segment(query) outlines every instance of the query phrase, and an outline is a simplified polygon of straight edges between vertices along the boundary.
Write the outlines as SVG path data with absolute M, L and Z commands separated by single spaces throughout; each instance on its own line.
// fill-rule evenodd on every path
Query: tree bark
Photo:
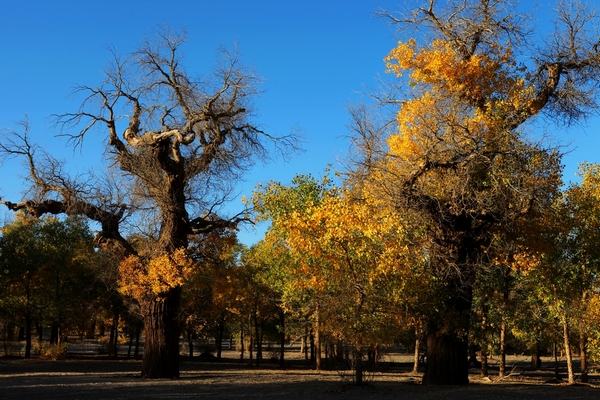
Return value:
M 285 314 L 283 310 L 279 308 L 280 332 L 280 346 L 279 365 L 282 369 L 284 366 L 285 343 L 286 336 L 285 327 Z
M 244 339 L 245 341 L 244 335 L 244 331 L 243 324 L 241 324 L 240 335 L 240 360 L 243 360 L 244 358 L 244 350 L 245 352 L 244 345 Z
M 468 344 L 465 338 L 456 336 L 454 332 L 448 332 L 434 325 L 429 323 L 427 339 L 427 361 L 426 370 L 423 379 L 423 384 L 428 385 L 464 385 L 469 383 L 468 376 Z
M 355 365 L 355 383 L 358 387 L 363 385 L 363 376 L 364 372 L 363 359 L 362 350 L 360 345 L 356 345 L 353 353 L 354 357 Z
M 258 318 L 258 314 L 256 310 L 255 310 L 253 314 L 253 318 L 255 331 L 256 355 L 256 366 L 259 366 L 262 360 L 262 335 L 260 331 L 260 328 Z
M 587 339 L 586 326 L 585 322 L 582 317 L 579 322 L 579 333 L 580 331 L 579 339 L 580 361 L 581 379 L 582 383 L 588 383 L 587 357 Z M 584 290 L 582 294 L 582 304 L 585 305 L 587 304 L 587 291 Z
M 554 357 L 555 361 L 555 378 L 558 380 L 560 380 L 559 366 L 558 355 L 558 345 L 556 341 L 556 339 L 553 344 Z
M 484 377 L 488 376 L 488 365 L 487 342 L 487 328 L 488 306 L 486 302 L 482 308 L 482 317 L 481 326 L 482 342 L 480 351 L 481 365 L 481 376 Z
M 570 337 L 569 326 L 568 321 L 566 315 L 563 315 L 562 321 L 563 327 L 563 331 L 564 347 L 567 365 L 568 377 L 568 383 L 571 384 L 575 383 L 575 379 L 574 375 L 572 355 L 571 351 L 570 342 Z
M 541 369 L 541 359 L 540 355 L 541 351 L 541 346 L 539 338 L 536 341 L 531 357 L 531 369 L 533 370 L 537 370 Z
M 27 312 L 25 316 L 25 339 L 26 343 L 25 348 L 25 358 L 30 358 L 31 354 L 32 340 L 32 323 L 31 316 L 29 312 Z
M 309 331 L 309 327 L 305 325 L 305 331 L 303 336 L 302 337 L 301 346 L 301 350 L 304 354 L 304 358 L 308 366 L 309 356 L 309 348 L 308 344 L 309 340 L 308 340 L 310 335 Z
M 216 344 L 217 358 L 219 360 L 221 360 L 222 356 L 222 345 L 224 336 L 225 326 L 225 320 L 222 316 L 219 320 L 217 332 Z
M 109 356 L 118 357 L 118 332 L 119 316 L 119 312 L 115 310 L 114 313 L 111 327 L 109 345 Z
M 460 286 L 459 282 L 449 282 L 448 292 L 453 298 L 446 303 L 455 316 L 450 327 L 442 325 L 433 317 L 428 323 L 427 336 L 427 363 L 422 383 L 426 385 L 464 385 L 469 383 L 468 374 L 468 345 L 469 317 L 472 300 L 472 293 L 469 287 Z M 448 320 L 447 316 L 439 320 Z
M 587 336 L 585 331 L 584 322 L 581 322 L 580 327 L 579 345 L 580 353 L 580 359 L 581 381 L 583 383 L 588 383 L 587 356 Z
M 506 349 L 505 345 L 506 329 L 506 323 L 503 316 L 500 328 L 499 349 L 500 362 L 499 365 L 499 377 L 504 377 L 506 374 Z
M 189 329 L 187 334 L 188 342 L 188 349 L 189 351 L 188 356 L 191 358 L 189 359 L 193 358 L 194 352 L 194 347 L 192 330 L 190 329 Z
M 415 346 L 414 355 L 413 368 L 412 373 L 414 374 L 418 373 L 419 363 L 420 353 L 421 331 L 420 327 L 420 323 L 416 323 L 418 324 L 415 324 Z
M 170 290 L 160 297 L 153 299 L 142 305 L 146 338 L 144 348 L 142 368 L 142 377 L 151 379 L 160 378 L 174 379 L 179 377 L 179 325 L 177 319 L 179 309 L 181 293 L 181 288 L 178 287 Z
M 314 333 L 314 343 L 315 365 L 315 370 L 322 370 L 321 347 L 320 323 L 320 309 L 318 301 L 315 308 Z
M 135 330 L 131 327 L 129 330 L 129 341 L 128 346 L 127 357 L 128 359 L 131 358 L 131 350 L 132 350 L 135 333 Z
M 134 358 L 136 359 L 140 358 L 139 357 L 140 339 L 142 323 L 141 321 L 138 321 L 136 325 L 136 337 L 134 354 Z

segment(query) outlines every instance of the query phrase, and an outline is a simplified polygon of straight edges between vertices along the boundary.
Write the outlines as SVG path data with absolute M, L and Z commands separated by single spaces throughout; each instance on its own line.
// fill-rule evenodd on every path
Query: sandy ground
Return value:
M 177 380 L 148 380 L 140 378 L 141 361 L 127 360 L 110 360 L 104 357 L 73 358 L 54 362 L 34 359 L 0 359 L 0 400 L 24 399 L 83 399 L 87 400 L 106 399 L 271 399 L 285 400 L 316 399 L 383 399 L 548 399 L 600 399 L 600 374 L 591 374 L 591 384 L 568 385 L 557 383 L 548 383 L 554 375 L 551 369 L 535 373 L 527 371 L 525 358 L 512 358 L 514 376 L 501 380 L 496 379 L 492 368 L 491 380 L 479 378 L 477 370 L 472 370 L 470 385 L 454 387 L 435 387 L 418 385 L 421 375 L 408 373 L 410 356 L 400 357 L 390 357 L 382 365 L 386 372 L 368 373 L 366 386 L 354 386 L 347 370 L 317 372 L 306 368 L 302 360 L 289 360 L 287 368 L 281 369 L 274 363 L 265 363 L 260 367 L 250 366 L 232 358 L 221 362 L 194 360 L 181 360 L 181 378 Z

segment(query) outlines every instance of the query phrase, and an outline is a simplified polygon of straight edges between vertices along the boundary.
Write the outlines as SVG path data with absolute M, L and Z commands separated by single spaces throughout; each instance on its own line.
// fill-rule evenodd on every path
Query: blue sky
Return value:
M 184 49 L 187 68 L 201 74 L 209 71 L 215 58 L 217 47 L 238 45 L 244 64 L 253 68 L 265 81 L 263 94 L 256 100 L 257 120 L 266 131 L 276 135 L 286 134 L 296 127 L 302 129 L 304 152 L 293 156 L 287 163 L 277 161 L 264 166 L 258 164 L 239 187 L 239 195 L 249 195 L 257 183 L 275 180 L 287 183 L 297 173 L 310 173 L 320 177 L 328 164 L 336 166 L 347 150 L 348 104 L 361 99 L 385 72 L 383 58 L 399 38 L 395 28 L 373 14 L 378 9 L 396 10 L 415 3 L 402 0 L 177 0 L 173 1 L 139 0 L 16 1 L 0 0 L 0 128 L 16 129 L 15 122 L 28 115 L 34 139 L 49 151 L 65 159 L 77 172 L 98 164 L 102 153 L 102 136 L 90 137 L 79 151 L 67 148 L 64 140 L 55 136 L 59 131 L 52 126 L 49 116 L 76 110 L 79 100 L 68 96 L 76 84 L 96 85 L 102 80 L 101 72 L 110 58 L 107 46 L 114 46 L 122 54 L 127 54 L 159 25 L 167 24 L 174 28 L 186 26 L 190 39 Z M 565 179 L 572 179 L 578 163 L 584 160 L 594 162 L 600 161 L 596 151 L 600 135 L 597 131 L 598 120 L 591 120 L 588 127 L 551 132 L 560 140 L 571 143 L 574 150 L 565 159 Z M 8 162 L 1 167 L 0 196 L 8 200 L 19 201 L 23 189 L 18 162 Z M 262 233 L 250 231 L 241 232 L 241 240 L 251 244 Z M 242 205 L 233 204 L 231 211 L 241 209 Z M 540 19 L 546 18 L 543 12 L 537 14 Z M 0 218 L 7 213 L 2 208 Z

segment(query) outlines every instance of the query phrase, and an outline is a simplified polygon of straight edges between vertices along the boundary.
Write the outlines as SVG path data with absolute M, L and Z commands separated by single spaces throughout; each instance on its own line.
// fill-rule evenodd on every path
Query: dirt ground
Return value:
M 512 376 L 499 380 L 492 364 L 491 379 L 481 379 L 473 368 L 469 385 L 455 387 L 449 386 L 435 387 L 419 385 L 421 374 L 414 375 L 410 373 L 410 356 L 388 357 L 380 366 L 386 372 L 368 373 L 366 386 L 353 386 L 349 371 L 342 370 L 317 372 L 306 367 L 303 360 L 290 358 L 285 369 L 279 369 L 275 363 L 266 362 L 260 367 L 251 366 L 232 357 L 221 362 L 197 358 L 193 360 L 183 359 L 181 363 L 181 378 L 177 380 L 148 380 L 140 378 L 141 361 L 131 360 L 111 360 L 104 357 L 75 357 L 55 362 L 30 359 L 5 358 L 0 360 L 0 400 L 26 399 L 83 399 L 87 400 L 106 399 L 273 399 L 281 400 L 322 399 L 334 400 L 341 399 L 357 400 L 362 399 L 533 399 L 600 399 L 600 374 L 591 374 L 590 384 L 564 385 L 553 380 L 554 375 L 551 363 L 545 364 L 546 370 L 535 372 L 528 371 L 526 358 L 512 357 Z

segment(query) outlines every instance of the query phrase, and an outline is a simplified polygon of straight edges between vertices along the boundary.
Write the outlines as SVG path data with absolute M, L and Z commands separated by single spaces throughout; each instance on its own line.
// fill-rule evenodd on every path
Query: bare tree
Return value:
M 144 260 L 187 248 L 190 235 L 205 234 L 215 229 L 234 228 L 246 217 L 241 213 L 231 219 L 218 216 L 219 207 L 231 197 L 231 184 L 259 158 L 266 159 L 270 150 L 288 151 L 294 147 L 294 135 L 277 138 L 264 133 L 253 121 L 252 100 L 258 93 L 259 78 L 241 65 L 237 55 L 222 48 L 216 67 L 210 76 L 196 77 L 189 74 L 183 65 L 180 49 L 187 39 L 185 33 L 175 33 L 166 28 L 158 32 L 156 40 L 147 40 L 133 53 L 122 59 L 113 49 L 111 66 L 104 71 L 105 79 L 99 86 L 79 86 L 74 93 L 85 98 L 76 112 L 59 115 L 55 118 L 71 143 L 78 147 L 93 128 L 100 128 L 107 136 L 108 173 L 102 176 L 68 177 L 62 164 L 32 144 L 27 125 L 22 133 L 12 132 L 6 133 L 0 148 L 4 157 L 21 156 L 26 160 L 32 185 L 31 198 L 16 203 L 0 201 L 11 210 L 25 209 L 37 216 L 47 213 L 57 214 L 84 215 L 100 224 L 101 228 L 95 239 L 96 245 L 124 258 L 132 255 Z M 179 336 L 178 319 L 181 285 L 175 285 L 159 293 L 150 293 L 141 300 L 146 332 L 142 376 L 149 378 L 175 378 L 179 376 Z M 123 228 L 147 228 L 140 232 L 151 244 L 143 254 L 124 237 Z

